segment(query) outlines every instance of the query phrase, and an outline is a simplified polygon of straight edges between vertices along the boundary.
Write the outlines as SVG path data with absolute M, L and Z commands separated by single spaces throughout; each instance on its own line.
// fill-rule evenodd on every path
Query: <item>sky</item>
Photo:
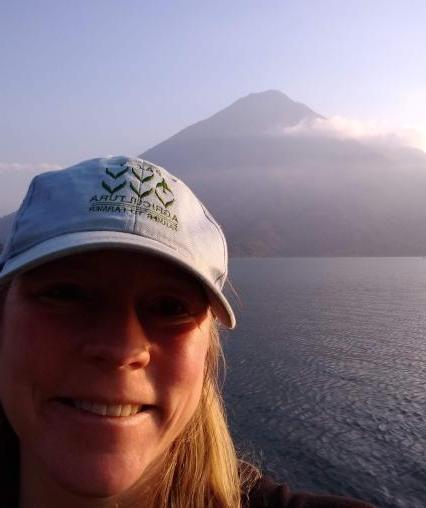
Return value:
M 426 2 L 422 0 L 262 0 L 205 1 L 189 0 L 0 0 L 0 170 L 5 167 L 21 168 L 65 166 L 87 158 L 112 154 L 136 155 L 193 123 L 209 116 L 249 93 L 276 88 L 330 119 L 332 127 L 358 133 L 398 132 L 426 151 Z

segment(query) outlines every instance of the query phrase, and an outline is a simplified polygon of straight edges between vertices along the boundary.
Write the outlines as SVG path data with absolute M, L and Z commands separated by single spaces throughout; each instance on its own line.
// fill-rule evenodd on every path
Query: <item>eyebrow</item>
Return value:
M 87 267 L 86 269 L 80 267 L 74 266 L 70 266 L 65 269 L 64 268 L 48 267 L 44 265 L 39 267 L 36 267 L 26 272 L 22 273 L 19 277 L 23 280 L 31 280 L 40 277 L 44 277 L 48 278 L 50 274 L 51 275 L 56 277 L 73 275 L 74 273 L 77 274 L 86 275 L 92 273 L 91 269 Z

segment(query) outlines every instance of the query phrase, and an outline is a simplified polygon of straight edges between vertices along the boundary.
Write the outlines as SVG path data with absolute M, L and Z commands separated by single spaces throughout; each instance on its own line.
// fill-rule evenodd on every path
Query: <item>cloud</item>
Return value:
M 294 126 L 282 128 L 278 134 L 287 136 L 306 137 L 324 137 L 338 139 L 353 139 L 364 142 L 369 143 L 379 144 L 387 146 L 411 146 L 422 150 L 426 152 L 426 126 L 406 126 L 400 127 L 392 126 L 383 122 L 373 121 L 361 121 L 340 116 L 335 116 L 328 118 L 320 118 L 305 120 Z
M 13 170 L 11 171 L 33 172 L 37 172 L 37 173 L 51 170 L 60 169 L 60 165 L 58 164 L 42 162 L 40 163 L 35 163 L 5 162 L 0 162 L 0 172 Z

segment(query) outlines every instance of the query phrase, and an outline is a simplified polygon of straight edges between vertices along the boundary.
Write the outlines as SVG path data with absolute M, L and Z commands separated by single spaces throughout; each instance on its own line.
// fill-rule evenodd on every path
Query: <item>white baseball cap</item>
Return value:
M 34 178 L 17 213 L 0 259 L 0 282 L 5 282 L 17 274 L 54 259 L 72 254 L 107 248 L 132 250 L 157 255 L 180 266 L 203 283 L 215 315 L 226 326 L 232 329 L 235 325 L 235 317 L 231 307 L 222 290 L 227 277 L 228 258 L 226 240 L 220 227 L 201 202 L 184 183 L 163 168 L 141 159 L 122 156 L 91 159 L 66 169 L 42 173 Z

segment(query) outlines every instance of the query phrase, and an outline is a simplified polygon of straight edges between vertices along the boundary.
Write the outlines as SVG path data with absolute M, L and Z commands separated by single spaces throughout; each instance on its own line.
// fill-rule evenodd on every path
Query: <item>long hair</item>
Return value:
M 129 506 L 149 508 L 240 508 L 242 495 L 248 492 L 260 475 L 258 470 L 249 464 L 238 460 L 236 451 L 226 421 L 223 401 L 220 392 L 219 380 L 221 369 L 225 365 L 217 324 L 212 320 L 209 346 L 207 354 L 203 387 L 199 404 L 194 414 L 184 430 L 175 440 L 161 462 L 159 473 L 151 486 L 144 490 L 142 498 L 136 485 L 129 499 Z M 0 405 L 0 458 L 1 506 L 17 506 L 19 482 L 19 451 L 18 440 L 8 421 Z M 0 313 L 5 292 L 5 288 L 0 287 Z M 127 506 L 126 501 L 118 506 L 122 507 Z
M 219 385 L 220 365 L 224 366 L 223 353 L 216 324 L 212 321 L 210 343 L 206 361 L 205 378 L 200 403 L 195 413 L 183 433 L 175 440 L 165 457 L 159 481 L 151 492 L 152 505 L 145 497 L 146 506 L 158 508 L 240 508 L 242 495 L 249 491 L 259 477 L 259 471 L 249 464 L 238 460 L 235 448 L 229 432 Z

